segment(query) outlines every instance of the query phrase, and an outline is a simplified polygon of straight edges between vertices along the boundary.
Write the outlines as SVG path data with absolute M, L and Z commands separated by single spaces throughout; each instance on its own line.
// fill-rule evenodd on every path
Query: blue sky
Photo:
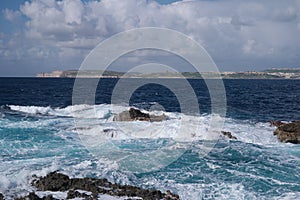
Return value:
M 237 0 L 185 0 L 181 1 L 167 0 L 104 0 L 100 1 L 92 0 L 33 0 L 29 1 L 23 0 L 1 0 L 0 9 L 0 76 L 33 76 L 39 72 L 63 69 L 77 69 L 85 57 L 97 44 L 115 34 L 132 28 L 152 26 L 172 29 L 182 32 L 200 43 L 209 53 L 221 71 L 241 71 L 262 70 L 273 67 L 300 67 L 300 59 L 298 55 L 300 51 L 300 0 L 275 0 L 271 1 L 265 0 L 253 0 L 249 1 Z M 188 70 L 185 65 L 170 55 L 161 56 L 152 52 L 134 54 L 121 59 L 117 64 L 130 65 L 138 65 L 142 58 L 144 62 L 156 60 L 169 65 L 174 65 L 177 70 L 184 71 Z

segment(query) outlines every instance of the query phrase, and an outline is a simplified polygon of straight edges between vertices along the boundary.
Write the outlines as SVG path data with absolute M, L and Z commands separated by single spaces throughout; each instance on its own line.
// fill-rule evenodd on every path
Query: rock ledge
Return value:
M 53 172 L 43 177 L 36 177 L 32 182 L 32 186 L 36 187 L 37 191 L 67 192 L 67 196 L 66 199 L 70 199 L 79 198 L 89 200 L 95 199 L 99 199 L 99 195 L 108 195 L 114 197 L 121 197 L 125 200 L 135 199 L 150 200 L 178 200 L 180 199 L 178 195 L 172 193 L 168 190 L 164 193 L 158 190 L 144 189 L 135 186 L 114 184 L 110 182 L 106 179 L 84 178 L 70 178 L 66 175 L 57 172 Z M 33 192 L 24 197 L 16 198 L 16 200 L 51 200 L 55 199 L 52 195 L 48 195 L 41 198 Z M 1 200 L 1 194 L 0 197 Z

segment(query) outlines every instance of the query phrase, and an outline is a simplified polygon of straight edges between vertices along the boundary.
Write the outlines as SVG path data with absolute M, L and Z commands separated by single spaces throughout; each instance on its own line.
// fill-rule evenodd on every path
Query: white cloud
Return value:
M 16 22 L 20 19 L 21 15 L 22 14 L 18 11 L 13 11 L 8 9 L 4 9 L 3 12 L 3 14 L 5 18 L 6 19 L 11 22 Z
M 67 24 L 78 23 L 76 24 L 81 24 L 81 20 L 83 12 L 83 3 L 79 0 L 66 0 L 62 2 L 63 6 L 63 10 L 65 17 L 65 21 Z M 60 3 L 59 1 L 58 3 Z
M 67 55 L 70 61 L 72 56 L 77 59 L 83 57 L 82 52 L 86 53 L 101 41 L 118 32 L 137 27 L 154 26 L 171 28 L 187 34 L 205 46 L 214 59 L 218 61 L 223 65 L 236 67 L 246 62 L 250 65 L 257 65 L 268 64 L 268 59 L 273 59 L 277 61 L 279 66 L 289 56 L 284 54 L 293 54 L 294 63 L 300 63 L 300 59 L 296 55 L 300 50 L 300 41 L 298 36 L 300 32 L 300 1 L 286 0 L 261 1 L 259 0 L 248 2 L 240 0 L 216 1 L 183 1 L 165 5 L 161 5 L 154 1 L 140 0 L 107 0 L 83 2 L 79 0 L 33 0 L 23 4 L 18 11 L 4 10 L 4 15 L 9 21 L 13 21 L 22 14 L 27 18 L 26 28 L 21 36 L 24 41 L 8 45 L 5 50 L 0 52 L 23 50 L 28 52 L 21 55 L 20 60 L 24 56 L 45 56 L 46 60 L 52 58 L 49 54 L 39 51 L 33 47 L 39 46 L 50 52 L 57 51 L 59 63 L 63 64 Z M 257 63 L 255 56 L 263 57 L 262 55 L 275 56 L 269 57 L 261 63 Z M 282 59 L 278 62 L 278 55 L 282 55 Z M 15 40 L 14 36 L 10 36 L 10 40 Z M 78 62 L 73 64 L 78 66 Z

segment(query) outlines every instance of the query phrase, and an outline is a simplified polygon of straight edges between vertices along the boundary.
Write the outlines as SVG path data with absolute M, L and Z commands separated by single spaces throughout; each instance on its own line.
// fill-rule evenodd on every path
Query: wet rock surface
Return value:
M 83 178 L 70 178 L 66 175 L 62 174 L 58 172 L 53 172 L 43 177 L 39 177 L 32 181 L 32 186 L 36 187 L 37 191 L 67 192 L 67 196 L 66 199 L 70 199 L 79 198 L 88 200 L 95 199 L 99 199 L 99 195 L 108 195 L 116 197 L 121 197 L 128 200 L 131 199 L 156 200 L 176 200 L 180 199 L 178 195 L 171 193 L 169 190 L 164 193 L 158 190 L 143 189 L 135 186 L 127 185 L 121 185 L 114 183 L 109 182 L 107 179 Z M 31 192 L 26 196 L 15 199 L 18 200 L 23 200 L 27 199 L 32 200 L 46 200 L 55 199 L 52 195 L 48 195 L 41 198 L 33 192 Z
M 230 139 L 236 139 L 234 140 L 238 139 L 234 136 L 233 136 L 231 132 L 221 131 L 222 134 Z
M 115 116 L 113 120 L 116 121 L 145 121 L 154 122 L 158 122 L 162 121 L 167 120 L 167 116 L 163 114 L 164 115 L 151 115 L 147 113 L 143 113 L 143 112 L 139 110 L 134 108 L 130 108 L 129 111 L 124 111 Z
M 297 121 L 289 123 L 279 125 L 277 128 L 274 132 L 274 136 L 275 134 L 280 142 L 289 143 L 300 144 L 300 121 Z

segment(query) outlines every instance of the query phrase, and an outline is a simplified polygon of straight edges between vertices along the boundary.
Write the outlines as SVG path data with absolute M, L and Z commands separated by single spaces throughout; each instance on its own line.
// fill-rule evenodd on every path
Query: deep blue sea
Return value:
M 268 120 L 294 121 L 300 119 L 300 80 L 224 80 L 227 106 L 225 122 L 222 130 L 231 132 L 238 140 L 233 140 L 220 136 L 205 156 L 200 156 L 199 151 L 212 141 L 204 137 L 210 125 L 210 120 L 215 113 L 211 113 L 211 103 L 210 94 L 204 81 L 199 79 L 188 80 L 198 99 L 200 111 L 197 115 L 181 112 L 180 103 L 173 92 L 167 88 L 156 84 L 148 84 L 140 87 L 132 93 L 129 104 L 111 104 L 111 96 L 118 79 L 101 79 L 95 95 L 96 105 L 82 104 L 73 106 L 72 98 L 74 79 L 28 78 L 0 78 L 0 192 L 6 195 L 9 199 L 33 190 L 30 183 L 34 174 L 39 176 L 58 170 L 72 177 L 91 177 L 106 178 L 113 182 L 134 185 L 145 188 L 155 188 L 164 191 L 169 190 L 180 195 L 183 200 L 214 199 L 300 199 L 300 145 L 279 143 L 273 133 L 275 128 L 269 126 Z M 118 123 L 113 121 L 113 117 L 120 112 L 129 109 L 129 105 L 154 114 L 165 114 L 170 119 L 164 122 L 142 122 L 138 121 Z M 167 79 L 173 85 L 177 85 L 177 79 Z M 158 153 L 157 149 L 165 149 Z M 189 101 L 188 95 L 184 101 Z M 183 139 L 177 135 L 184 135 Z

